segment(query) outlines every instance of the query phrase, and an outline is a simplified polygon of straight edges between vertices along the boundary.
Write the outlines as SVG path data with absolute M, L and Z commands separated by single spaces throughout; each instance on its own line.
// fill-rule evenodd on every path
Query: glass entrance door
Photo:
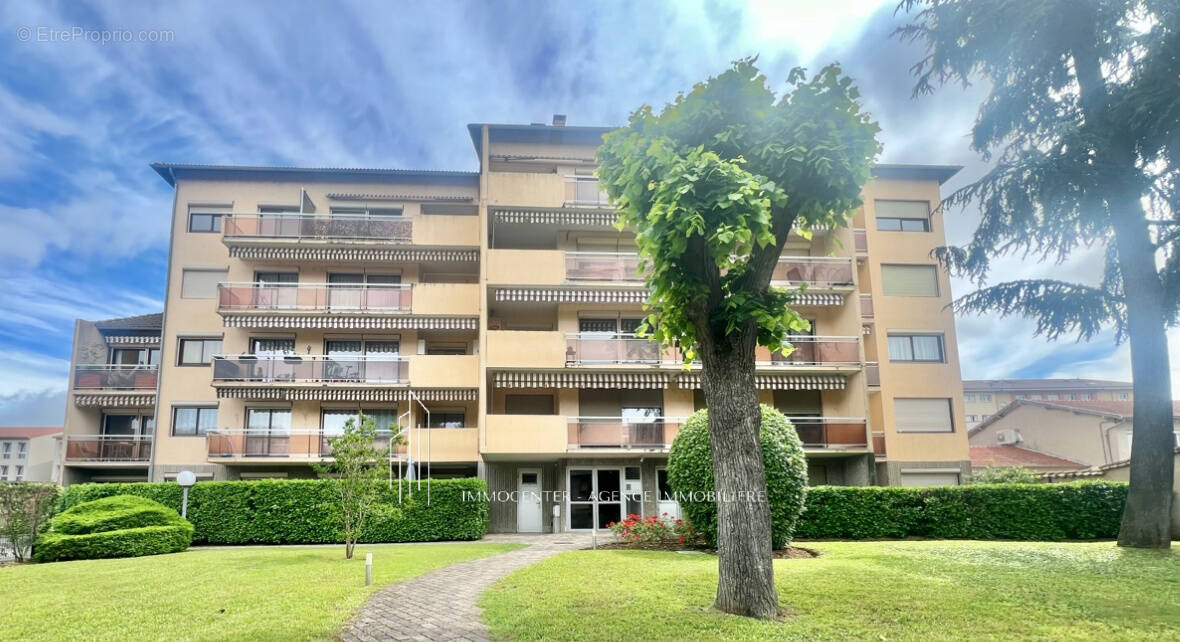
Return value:
M 568 478 L 569 486 L 569 505 L 568 510 L 569 528 L 573 530 L 606 529 L 610 523 L 623 521 L 623 471 L 619 468 L 594 468 L 592 469 L 570 469 Z

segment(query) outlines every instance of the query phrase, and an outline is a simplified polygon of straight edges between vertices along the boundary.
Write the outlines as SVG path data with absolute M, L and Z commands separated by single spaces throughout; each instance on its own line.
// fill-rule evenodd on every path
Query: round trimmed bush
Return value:
M 34 559 L 39 562 L 151 555 L 183 551 L 191 544 L 194 528 L 175 511 L 150 499 L 129 495 L 119 495 L 76 505 L 59 514 L 51 521 L 49 530 L 38 539 L 34 551 Z
M 807 484 L 807 467 L 802 445 L 794 428 L 781 412 L 762 404 L 761 441 L 771 515 L 772 543 L 775 549 L 785 548 L 792 539 L 799 516 L 803 509 Z M 670 450 L 668 469 L 669 484 L 680 500 L 680 505 L 687 519 L 715 547 L 717 543 L 717 503 L 709 499 L 715 490 L 707 410 L 700 410 L 690 417 L 678 434 Z

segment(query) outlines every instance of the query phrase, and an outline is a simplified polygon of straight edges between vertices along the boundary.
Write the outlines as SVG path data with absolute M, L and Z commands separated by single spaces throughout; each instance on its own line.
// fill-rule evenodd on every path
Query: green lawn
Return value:
M 0 602 L 9 616 L 0 620 L 0 640 L 329 640 L 376 589 L 452 564 L 510 551 L 520 545 L 474 544 L 442 544 L 405 546 L 358 546 L 354 560 L 345 560 L 343 547 L 292 547 L 195 550 L 176 554 L 126 559 L 79 561 L 0 568 Z M 364 553 L 374 551 L 374 586 L 364 587 Z
M 1180 639 L 1180 553 L 1122 550 L 1112 543 L 910 542 L 826 542 L 805 544 L 823 553 L 818 559 L 776 560 L 776 579 L 783 606 L 792 615 L 780 622 L 758 622 L 710 611 L 716 584 L 716 559 L 710 556 L 638 551 L 583 551 L 565 554 L 511 575 L 482 597 L 486 621 L 497 636 L 519 640 L 715 639 L 742 640 L 1172 640 Z

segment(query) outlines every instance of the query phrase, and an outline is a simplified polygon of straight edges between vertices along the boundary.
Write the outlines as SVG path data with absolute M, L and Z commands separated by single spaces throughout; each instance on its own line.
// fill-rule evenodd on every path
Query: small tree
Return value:
M 1038 483 L 1042 481 L 1041 477 L 1036 473 L 1024 467 L 1000 467 L 990 463 L 985 469 L 973 473 L 969 479 L 969 484 L 1027 484 Z
M 33 546 L 39 534 L 48 524 L 57 504 L 60 489 L 57 485 L 44 483 L 8 483 L 0 482 L 0 535 L 7 544 L 17 562 L 24 562 L 31 559 Z
M 365 526 L 367 519 L 382 508 L 380 483 L 386 471 L 388 452 L 377 445 L 378 432 L 373 418 L 362 415 L 360 425 L 353 419 L 349 419 L 344 426 L 343 435 L 330 440 L 333 460 L 325 464 L 313 464 L 317 473 L 332 478 L 339 502 L 337 506 L 341 516 L 347 559 L 352 559 L 356 543 Z M 391 437 L 397 446 L 401 438 Z
M 780 612 L 774 581 L 770 511 L 766 495 L 766 476 L 759 438 L 761 419 L 755 379 L 755 348 L 761 344 L 777 351 L 789 351 L 788 333 L 808 328 L 807 322 L 789 307 L 795 293 L 769 284 L 792 229 L 847 227 L 850 213 L 861 205 L 861 193 L 879 149 L 876 126 L 858 103 L 858 92 L 837 65 L 827 66 L 811 79 L 799 68 L 788 74 L 788 92 L 776 97 L 752 60 L 742 60 L 720 75 L 696 86 L 656 115 L 647 105 L 632 113 L 628 126 L 608 134 L 598 152 L 600 182 L 620 212 L 619 226 L 634 228 L 649 296 L 649 316 L 641 328 L 665 346 L 679 344 L 688 359 L 700 358 L 709 421 L 715 488 L 721 496 L 738 499 L 718 503 L 719 583 L 714 607 L 724 612 L 760 618 L 773 618 Z

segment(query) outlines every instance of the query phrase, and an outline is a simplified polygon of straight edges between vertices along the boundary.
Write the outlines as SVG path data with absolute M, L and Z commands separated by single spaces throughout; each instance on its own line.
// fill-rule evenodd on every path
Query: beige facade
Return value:
M 393 431 L 408 425 L 411 442 L 395 458 L 435 476 L 479 474 L 495 492 L 554 491 L 536 504 L 493 501 L 493 530 L 551 530 L 601 525 L 625 513 L 676 510 L 661 494 L 669 445 L 684 419 L 703 405 L 698 373 L 674 350 L 661 350 L 632 334 L 646 298 L 631 232 L 619 232 L 592 175 L 594 152 L 605 128 L 470 125 L 480 172 L 440 172 L 155 166 L 176 191 L 158 393 L 152 476 L 163 480 L 186 468 L 215 479 L 309 475 L 309 463 L 329 454 L 325 438 L 350 411 L 378 415 Z M 929 215 L 954 167 L 880 166 L 852 228 L 791 238 L 775 278 L 780 285 L 808 286 L 798 305 L 814 327 L 788 359 L 760 350 L 757 377 L 763 400 L 792 416 L 808 450 L 812 483 L 862 484 L 956 483 L 970 468 L 949 284 L 928 254 L 944 241 L 941 217 Z M 98 433 L 93 417 L 75 409 L 70 431 Z M 202 340 L 217 354 L 191 365 L 181 361 Z M 918 212 L 905 231 L 893 228 L 899 214 Z
M 968 429 L 985 421 L 1013 401 L 1020 399 L 1033 401 L 1098 402 L 1133 402 L 1133 388 L 1130 382 L 1085 379 L 1032 379 L 1026 380 L 967 380 L 963 381 L 966 418 Z

